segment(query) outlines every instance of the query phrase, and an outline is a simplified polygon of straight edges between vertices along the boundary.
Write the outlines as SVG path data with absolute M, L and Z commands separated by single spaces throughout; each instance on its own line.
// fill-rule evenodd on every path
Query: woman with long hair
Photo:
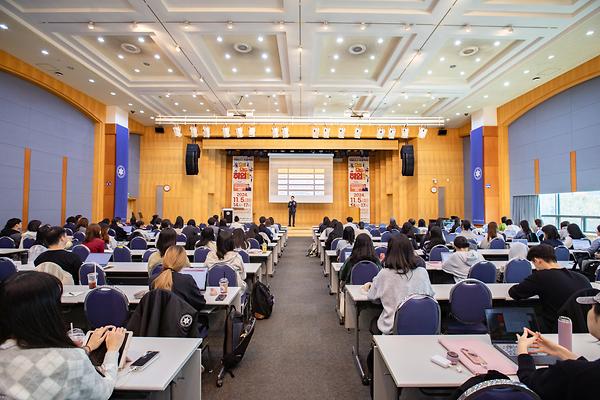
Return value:
M 343 231 L 342 238 L 343 239 L 339 240 L 335 249 L 338 255 L 339 255 L 341 250 L 347 247 L 352 247 L 354 243 L 355 237 L 355 229 L 351 226 L 346 226 Z
M 175 223 L 173 226 L 174 229 L 183 229 L 184 223 L 183 217 L 181 216 L 177 216 L 176 219 Z
M 560 239 L 560 236 L 556 226 L 552 225 L 553 224 L 549 224 L 542 227 L 542 231 L 544 235 L 541 244 L 546 244 L 555 247 L 563 245 L 563 243 Z
M 245 236 L 243 229 L 237 228 L 235 229 L 234 229 L 232 233 L 234 242 L 234 248 L 237 249 L 247 250 L 250 246 L 250 245 L 246 239 Z
M 162 258 L 163 258 L 169 248 L 176 245 L 177 235 L 176 231 L 172 228 L 167 228 L 162 230 L 157 240 L 156 245 L 157 250 L 149 257 L 148 262 L 148 273 L 150 274 L 155 266 L 163 262 Z
M 356 238 L 350 256 L 346 259 L 339 272 L 339 276 L 341 287 L 350 280 L 351 271 L 355 264 L 361 261 L 373 261 L 380 269 L 381 263 L 375 252 L 371 237 L 365 234 L 359 234 Z
M 437 226 L 432 226 L 429 233 L 429 240 L 423 244 L 423 250 L 428 254 L 432 248 L 438 245 L 447 245 L 443 235 L 441 228 Z
M 81 232 L 85 234 L 88 226 L 89 225 L 89 221 L 88 219 L 84 217 L 80 217 L 77 221 L 76 228 L 75 226 L 75 231 L 77 231 Z
M 480 249 L 488 249 L 490 246 L 490 242 L 494 239 L 501 236 L 498 232 L 498 224 L 493 221 L 489 223 L 488 222 L 487 233 L 479 244 Z
M 583 233 L 578 225 L 574 223 L 572 223 L 567 226 L 567 236 L 565 237 L 564 244 L 567 248 L 572 248 L 573 242 L 573 240 L 582 239 L 587 239 L 587 238 Z
M 109 235 L 109 232 L 110 226 L 105 224 L 101 224 L 103 225 L 100 225 L 101 229 L 101 237 L 103 241 L 105 244 L 105 248 L 110 250 L 114 250 L 117 246 L 118 244 L 115 238 L 114 237 Z
M 343 226 L 340 221 L 336 221 L 333 225 L 333 229 L 332 230 L 329 234 L 326 241 L 325 242 L 325 249 L 328 249 L 327 250 L 331 249 L 331 244 L 333 240 L 339 238 L 341 239 L 343 235 Z
M 245 291 L 246 287 L 245 278 L 246 280 L 246 274 L 243 261 L 239 253 L 235 251 L 234 244 L 233 235 L 226 231 L 221 231 L 218 236 L 217 241 L 217 250 L 208 252 L 205 262 L 205 265 L 210 268 L 217 264 L 227 264 L 235 270 L 237 274 L 238 285 Z
M 102 239 L 101 233 L 101 229 L 99 224 L 90 224 L 87 228 L 85 235 L 85 240 L 83 244 L 89 249 L 91 253 L 104 253 L 105 247 L 105 243 Z
M 532 230 L 528 221 L 526 220 L 522 220 L 519 222 L 520 230 L 515 236 L 514 239 L 527 239 L 528 242 L 538 242 L 539 240 L 537 236 Z

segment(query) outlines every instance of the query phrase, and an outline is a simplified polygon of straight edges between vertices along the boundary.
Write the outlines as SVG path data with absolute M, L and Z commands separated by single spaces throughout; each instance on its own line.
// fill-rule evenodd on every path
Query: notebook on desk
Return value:
M 90 253 L 84 262 L 89 263 L 95 263 L 101 266 L 101 267 L 105 267 L 108 263 L 112 256 L 112 254 L 110 253 Z
M 198 268 L 183 268 L 180 273 L 192 276 L 196 283 L 201 292 L 206 291 L 206 287 L 208 268 L 203 267 Z

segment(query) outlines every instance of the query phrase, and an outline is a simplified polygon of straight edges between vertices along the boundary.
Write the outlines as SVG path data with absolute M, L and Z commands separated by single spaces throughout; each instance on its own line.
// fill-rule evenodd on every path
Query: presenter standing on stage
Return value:
M 288 203 L 288 226 L 292 226 L 295 227 L 295 217 L 297 205 L 297 203 L 294 198 L 294 196 L 291 196 L 291 199 Z

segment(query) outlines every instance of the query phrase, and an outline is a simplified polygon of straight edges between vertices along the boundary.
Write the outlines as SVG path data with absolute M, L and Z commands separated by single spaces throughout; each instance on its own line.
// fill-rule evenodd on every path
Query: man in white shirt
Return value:
M 238 216 L 235 216 L 234 218 L 234 222 L 231 223 L 230 226 L 233 229 L 244 229 L 244 226 L 239 222 L 240 220 Z
M 561 240 L 565 240 L 566 237 L 569 236 L 567 229 L 567 228 L 570 223 L 569 221 L 562 221 L 560 224 L 560 228 L 559 235 Z
M 471 223 L 470 221 L 466 219 L 462 221 L 461 226 L 462 230 L 461 231 L 457 236 L 461 236 L 466 238 L 467 240 L 471 239 L 476 240 L 477 236 L 472 232 L 471 227 L 472 229 Z
M 343 225 L 343 228 L 345 228 L 348 226 L 352 227 L 354 229 L 355 237 L 358 233 L 358 229 L 356 225 L 356 224 L 353 223 L 353 218 L 349 216 L 349 217 L 346 218 L 347 223 Z

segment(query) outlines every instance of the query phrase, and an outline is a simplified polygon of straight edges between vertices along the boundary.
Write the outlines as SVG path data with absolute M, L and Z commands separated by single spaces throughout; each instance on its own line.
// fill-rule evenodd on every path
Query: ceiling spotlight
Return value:
M 9 29 L 8 28 L 8 26 L 6 24 L 2 23 L 0 25 L 0 29 L 5 30 Z
M 338 130 L 338 138 L 343 139 L 345 136 L 345 127 L 339 127 Z
M 461 114 L 458 112 L 456 112 L 455 115 L 458 116 Z
M 178 45 L 176 45 L 175 48 L 176 52 L 181 52 L 181 47 Z
M 354 138 L 356 139 L 360 139 L 361 137 L 362 129 L 360 127 L 356 127 L 354 131 Z
M 409 128 L 407 127 L 403 127 L 401 130 L 401 138 L 406 139 L 409 137 Z
M 442 62 L 446 61 L 445 60 L 445 57 L 440 57 L 439 61 Z
M 315 139 L 319 138 L 319 127 L 313 127 L 312 130 L 312 138 Z
M 41 53 L 44 55 L 48 55 L 50 53 L 46 50 L 44 49 L 40 51 L 42 52 Z
M 339 55 L 338 54 L 334 54 L 333 57 L 334 60 L 338 60 L 339 59 Z
M 427 73 L 428 75 L 432 75 L 432 70 L 428 70 Z
M 335 73 L 336 69 L 335 71 L 335 68 L 330 68 L 330 72 L 333 73 Z
M 465 32 L 470 33 L 471 31 L 472 30 L 470 25 L 469 24 L 465 24 L 463 27 L 463 29 Z
M 272 132 L 272 137 L 274 138 L 278 138 L 279 136 L 279 128 L 277 126 L 273 126 L 271 130 Z
M 256 136 L 256 128 L 255 126 L 251 126 L 250 128 L 249 126 L 248 132 L 248 136 L 252 138 Z
M 554 58 L 556 56 L 552 55 L 550 55 L 546 58 L 548 58 L 548 60 L 550 60 Z
M 323 130 L 323 138 L 329 138 L 330 136 L 330 128 L 328 127 L 324 127 Z
M 586 33 L 587 36 L 591 36 L 594 35 L 595 31 L 594 33 L 594 30 L 588 30 Z M 8 28 L 4 28 L 2 29 L 6 29 Z M 1 24 L 0 26 L 1 28 Z
M 196 126 L 197 125 L 190 125 L 190 134 L 191 138 L 197 138 L 198 136 L 198 130 Z
M 487 95 L 485 95 L 482 97 L 486 99 L 490 96 L 486 94 Z
M 264 41 L 264 37 L 262 36 L 258 36 L 257 38 L 258 42 L 262 42 Z
M 285 23 L 284 21 L 280 21 L 278 24 L 280 30 L 283 30 L 285 27 Z
M 471 109 L 473 107 L 471 105 L 467 105 L 467 109 Z
M 175 136 L 176 137 L 181 138 L 183 136 L 182 133 L 181 127 L 179 125 L 175 125 L 174 127 L 173 125 L 173 132 Z
M 228 53 L 224 53 L 226 54 L 224 55 L 226 59 L 230 59 L 231 57 L 232 56 Z
M 523 71 L 524 74 L 528 74 L 531 72 L 529 71 L 531 70 L 527 69 Z
M 384 39 L 380 37 L 380 38 L 377 39 L 377 43 L 380 44 L 382 44 L 384 40 Z
M 244 94 L 244 97 L 247 98 L 249 97 L 249 94 Z
M 282 137 L 285 138 L 289 138 L 289 130 L 287 126 L 284 126 L 282 129 Z
M 202 130 L 204 139 L 205 138 L 210 138 L 210 126 L 203 126 Z
M 225 138 L 229 138 L 230 136 L 230 130 L 229 126 L 223 126 L 222 131 L 223 137 Z
M 168 99 L 170 97 L 170 93 L 166 93 L 165 97 L 166 96 Z
M 264 60 L 268 59 L 268 54 L 266 53 L 262 53 L 261 56 L 262 59 Z
M 460 73 L 461 76 L 464 76 L 465 74 L 464 70 L 463 72 L 462 70 Z
M 493 45 L 496 47 L 498 47 L 500 45 L 500 41 L 494 41 Z
M 87 80 L 91 83 L 95 83 L 95 80 L 90 78 L 90 79 Z
M 230 30 L 234 29 L 233 28 L 233 23 L 232 21 L 228 21 L 227 25 L 227 29 Z
M 326 22 L 325 20 L 322 24 L 322 28 L 323 30 L 327 30 L 329 29 L 328 24 L 327 20 Z
M 271 73 L 271 68 L 270 67 L 266 67 L 265 70 L 266 73 Z
M 336 43 L 340 44 L 343 43 L 344 40 L 343 37 L 337 37 L 336 42 Z
M 174 105 L 177 106 L 180 104 L 177 102 L 175 102 Z
M 137 38 L 139 39 L 137 39 L 139 43 L 143 43 L 145 42 L 145 38 L 141 36 L 139 37 Z
M 234 73 L 237 73 L 238 71 L 236 67 L 234 67 L 230 70 Z
M 136 68 L 135 67 L 134 72 L 139 73 L 140 71 L 140 69 Z
M 375 55 L 370 55 L 369 58 L 370 60 L 374 60 L 375 59 Z
M 153 120 L 156 118 L 154 116 L 150 116 L 150 119 Z
M 462 43 L 462 41 L 457 39 L 457 40 L 454 41 L 454 45 L 457 46 L 461 45 Z
M 404 99 L 408 99 L 408 97 L 409 97 L 407 93 L 404 93 L 403 95 Z
M 369 70 L 368 69 L 364 69 L 363 73 L 364 72 L 366 74 L 370 73 L 369 72 Z
M 478 57 L 475 59 L 475 63 L 476 61 L 477 63 L 481 61 L 481 59 L 482 58 Z
M 279 112 L 280 112 L 280 109 L 279 108 L 274 111 Z
M 364 31 L 365 29 L 366 31 L 367 25 L 367 24 L 363 22 L 361 22 L 360 25 L 360 30 Z
M 420 139 L 424 139 L 426 137 L 428 130 L 428 129 L 424 127 L 420 127 L 418 133 L 418 138 Z
M 116 96 L 116 93 L 114 92 L 110 92 L 110 95 L 115 96 Z
M 128 106 L 133 106 L 133 104 L 132 103 L 128 103 Z
M 223 42 L 223 38 L 221 36 L 217 36 L 217 39 L 215 39 L 219 42 Z
M 508 25 L 508 26 L 504 28 L 504 31 L 507 33 L 513 33 L 514 31 L 514 30 L 512 25 Z
M 510 84 L 510 82 L 508 81 L 506 81 L 502 84 L 506 87 L 508 87 Z
M 253 104 L 253 102 L 249 102 L 248 105 L 252 106 Z
M 394 140 L 396 133 L 396 128 L 394 127 L 390 127 L 388 130 L 388 139 Z
M 383 139 L 383 138 L 385 134 L 385 129 L 380 127 L 380 128 L 377 129 L 376 134 L 376 138 L 379 139 Z
M 100 35 L 97 39 L 98 42 L 103 43 L 105 42 L 105 39 L 101 36 Z
M 298 51 L 301 53 L 303 49 L 302 46 L 298 46 Z
M 154 57 L 157 61 L 158 60 L 162 57 L 158 54 L 155 54 Z
M 173 73 L 173 69 L 172 68 L 168 68 L 168 70 L 166 70 L 170 73 Z
M 208 113 L 209 111 L 210 113 L 210 109 L 209 109 L 204 110 Z
M 184 28 L 185 30 L 189 30 L 191 27 L 191 26 L 189 21 L 185 21 L 184 24 Z
M 244 134 L 243 133 L 243 128 L 244 127 L 240 126 L 236 128 L 236 134 L 237 138 L 243 138 Z
M 403 23 L 403 27 L 404 31 L 410 31 L 412 28 L 412 24 L 405 23 L 404 25 Z
M 193 93 L 195 94 L 192 94 L 193 99 L 194 98 L 197 98 L 197 94 Z
M 116 56 L 120 59 L 124 59 L 125 58 L 122 54 L 118 54 L 118 56 Z
M 187 109 L 183 109 L 182 112 L 185 112 L 183 113 L 187 112 Z
M 95 29 L 95 25 L 94 22 L 90 21 L 89 23 L 88 21 L 88 28 L 89 30 L 93 30 Z

